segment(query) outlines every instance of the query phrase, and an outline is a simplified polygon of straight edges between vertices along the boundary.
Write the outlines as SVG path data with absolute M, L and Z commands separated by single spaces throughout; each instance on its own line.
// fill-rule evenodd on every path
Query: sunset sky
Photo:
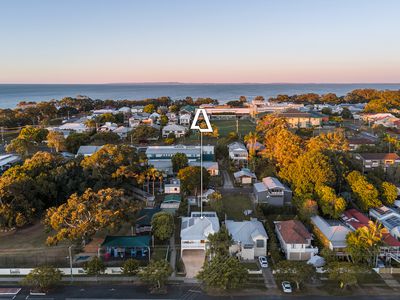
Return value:
M 125 0 L 102 1 L 78 0 L 59 1 L 51 0 L 1 0 L 0 8 L 0 83 L 98 83 L 131 82 L 258 82 L 262 83 L 279 82 L 330 82 L 334 83 L 361 82 L 400 83 L 400 1 L 350 0 L 292 0 L 253 0 L 249 1 L 221 0 L 149 0 L 143 1 Z

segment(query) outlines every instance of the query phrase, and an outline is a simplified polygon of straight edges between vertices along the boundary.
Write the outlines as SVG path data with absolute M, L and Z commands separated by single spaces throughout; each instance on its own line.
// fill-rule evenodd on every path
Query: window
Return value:
M 264 240 L 256 240 L 256 247 L 259 248 L 263 248 L 264 246 Z

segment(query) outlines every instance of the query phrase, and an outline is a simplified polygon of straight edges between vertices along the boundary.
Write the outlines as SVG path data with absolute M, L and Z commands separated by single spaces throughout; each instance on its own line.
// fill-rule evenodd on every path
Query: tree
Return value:
M 166 282 L 168 278 L 172 273 L 173 271 L 168 261 L 162 260 L 152 261 L 147 266 L 140 270 L 139 275 L 140 279 L 152 285 L 154 290 L 158 290 L 164 287 Z
M 165 115 L 161 115 L 160 120 L 160 125 L 162 126 L 166 126 L 168 124 L 169 120 L 167 116 Z
M 353 116 L 350 110 L 346 107 L 345 107 L 342 109 L 341 116 L 343 119 L 353 119 Z
M 382 226 L 382 224 L 375 222 L 369 221 L 368 226 L 364 226 L 357 229 L 353 232 L 350 232 L 346 237 L 347 251 L 350 255 L 352 259 L 355 263 L 359 263 L 363 261 L 367 262 L 370 266 L 374 266 L 376 257 L 379 253 L 380 246 L 383 244 L 383 238 L 385 234 L 388 234 L 388 230 Z
M 310 280 L 315 274 L 315 270 L 313 266 L 303 261 L 296 261 L 282 260 L 277 263 L 275 267 L 275 275 L 277 279 L 282 281 L 286 280 L 288 281 L 292 281 L 296 283 L 297 289 L 300 289 L 300 285 Z
M 10 153 L 13 152 L 14 152 L 22 156 L 23 157 L 27 157 L 32 150 L 34 146 L 31 142 L 25 139 L 16 138 L 11 141 L 9 145 L 6 146 L 5 150 Z
M 62 151 L 65 150 L 66 145 L 66 141 L 64 137 L 63 133 L 55 131 L 50 131 L 47 136 L 47 142 L 49 147 L 54 148 L 56 152 Z
M 195 166 L 189 166 L 178 171 L 178 178 L 180 179 L 181 183 L 181 187 L 184 192 L 188 194 L 191 194 L 194 190 L 194 195 L 197 196 L 199 188 L 200 188 L 201 175 L 201 167 Z M 205 189 L 208 186 L 210 178 L 209 174 L 205 168 L 203 168 L 203 185 Z
M 80 146 L 89 144 L 90 142 L 90 135 L 86 133 L 73 133 L 69 134 L 65 141 L 66 150 L 72 153 L 77 153 L 78 150 Z
M 84 269 L 87 275 L 95 275 L 97 276 L 104 273 L 106 269 L 106 267 L 101 258 L 95 256 L 85 264 Z
M 174 220 L 173 215 L 167 212 L 160 212 L 158 213 L 157 213 L 153 216 L 151 221 L 152 231 L 155 237 L 160 240 L 163 241 L 167 240 L 172 237 L 174 230 Z
M 280 177 L 291 183 L 294 190 L 294 195 L 302 195 L 314 192 L 316 186 L 333 184 L 335 181 L 335 175 L 331 164 L 328 157 L 321 152 L 317 151 L 308 151 L 296 158 L 294 162 L 287 167 L 281 169 L 279 173 Z
M 320 186 L 316 187 L 316 192 L 319 198 L 319 206 L 324 214 L 336 219 L 340 217 L 344 211 L 346 207 L 346 202 L 344 198 L 337 196 L 334 189 L 330 187 L 325 185 Z
M 254 158 L 256 154 L 256 148 L 257 140 L 258 138 L 256 133 L 254 132 L 249 132 L 248 134 L 244 136 L 244 142 L 246 143 L 249 150 L 249 160 L 253 162 L 252 166 L 252 170 L 254 170 L 255 169 L 254 164 Z
M 67 240 L 73 241 L 80 240 L 84 241 L 88 238 L 92 236 L 98 231 L 104 229 L 118 229 L 128 213 L 134 211 L 139 208 L 123 197 L 123 191 L 109 188 L 95 192 L 91 189 L 88 189 L 80 196 L 75 193 L 63 204 L 57 207 L 53 207 L 47 210 L 44 221 L 47 228 L 54 230 L 55 234 L 47 238 L 47 244 L 54 245 L 60 241 Z
M 328 150 L 333 151 L 348 151 L 349 149 L 348 142 L 345 137 L 343 131 L 336 131 L 332 133 L 322 133 L 319 135 L 310 139 L 307 143 L 307 147 L 309 150 L 324 151 Z
M 22 280 L 24 284 L 32 287 L 36 290 L 38 290 L 41 292 L 46 292 L 53 287 L 57 285 L 61 282 L 62 276 L 62 272 L 55 268 L 48 266 L 42 266 L 34 269 Z
M 357 203 L 362 210 L 367 211 L 369 208 L 378 207 L 382 205 L 381 201 L 378 198 L 378 192 L 376 188 L 369 182 L 368 182 L 367 178 L 358 171 L 352 171 L 346 176 L 346 180 L 350 187 L 353 195 L 357 201 Z
M 154 138 L 159 137 L 159 130 L 153 127 L 145 125 L 139 125 L 129 133 L 129 137 L 133 143 L 139 143 L 143 141 L 147 141 L 150 138 Z
M 222 225 L 219 231 L 212 234 L 209 234 L 207 240 L 208 240 L 207 245 L 209 254 L 212 256 L 220 255 L 223 256 L 229 256 L 229 247 L 233 244 L 233 240 L 231 235 L 227 229 L 225 225 Z
M 180 170 L 188 166 L 188 159 L 186 155 L 186 154 L 177 152 L 179 153 L 174 154 L 171 159 L 173 168 L 173 172 L 176 173 Z
M 333 262 L 329 264 L 328 265 L 329 280 L 334 280 L 338 282 L 340 288 L 345 288 L 349 286 L 353 286 L 356 285 L 358 281 L 357 276 L 358 273 L 361 272 L 361 268 L 358 266 L 352 263 L 348 262 Z
M 305 199 L 298 199 L 296 202 L 295 200 L 298 211 L 299 217 L 303 220 L 308 220 L 313 216 L 318 214 L 318 206 L 316 201 L 311 198 L 307 198 Z
M 129 276 L 134 276 L 138 274 L 140 265 L 139 261 L 134 259 L 127 259 L 124 263 L 122 267 L 121 266 L 122 272 L 123 274 Z
M 248 278 L 248 271 L 240 261 L 234 257 L 229 256 L 215 255 L 210 262 L 206 261 L 201 271 L 198 273 L 197 278 L 202 281 L 205 286 L 209 288 L 216 288 L 226 290 L 241 288 L 247 282 Z
M 91 137 L 92 141 L 96 144 L 104 145 L 105 144 L 116 144 L 120 141 L 120 137 L 117 133 L 111 132 L 98 132 Z
M 385 205 L 392 206 L 397 198 L 397 188 L 394 184 L 385 181 L 384 183 L 383 181 L 380 187 L 380 191 L 381 197 Z
M 154 104 L 148 104 L 143 108 L 143 112 L 151 114 L 151 113 L 155 112 L 155 108 L 156 109 Z

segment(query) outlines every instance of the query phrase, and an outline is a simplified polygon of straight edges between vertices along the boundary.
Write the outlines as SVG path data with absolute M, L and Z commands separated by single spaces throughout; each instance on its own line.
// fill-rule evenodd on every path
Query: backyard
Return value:
M 237 221 L 248 220 L 250 216 L 245 216 L 244 213 L 245 210 L 253 210 L 253 206 L 251 200 L 248 195 L 248 193 L 237 193 L 233 194 L 224 194 L 222 199 L 223 203 L 224 211 L 226 213 L 228 218 Z

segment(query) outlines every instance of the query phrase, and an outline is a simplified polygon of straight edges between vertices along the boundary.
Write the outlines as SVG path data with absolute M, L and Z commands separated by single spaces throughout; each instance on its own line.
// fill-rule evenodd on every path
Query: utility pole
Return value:
M 69 246 L 68 248 L 69 254 L 70 267 L 70 271 L 71 283 L 73 280 L 73 267 L 72 252 L 72 246 Z
M 200 181 L 201 182 L 200 187 L 200 201 L 201 213 L 200 215 L 202 219 L 203 217 L 203 132 L 200 131 L 200 166 L 201 170 L 200 175 L 201 176 Z

